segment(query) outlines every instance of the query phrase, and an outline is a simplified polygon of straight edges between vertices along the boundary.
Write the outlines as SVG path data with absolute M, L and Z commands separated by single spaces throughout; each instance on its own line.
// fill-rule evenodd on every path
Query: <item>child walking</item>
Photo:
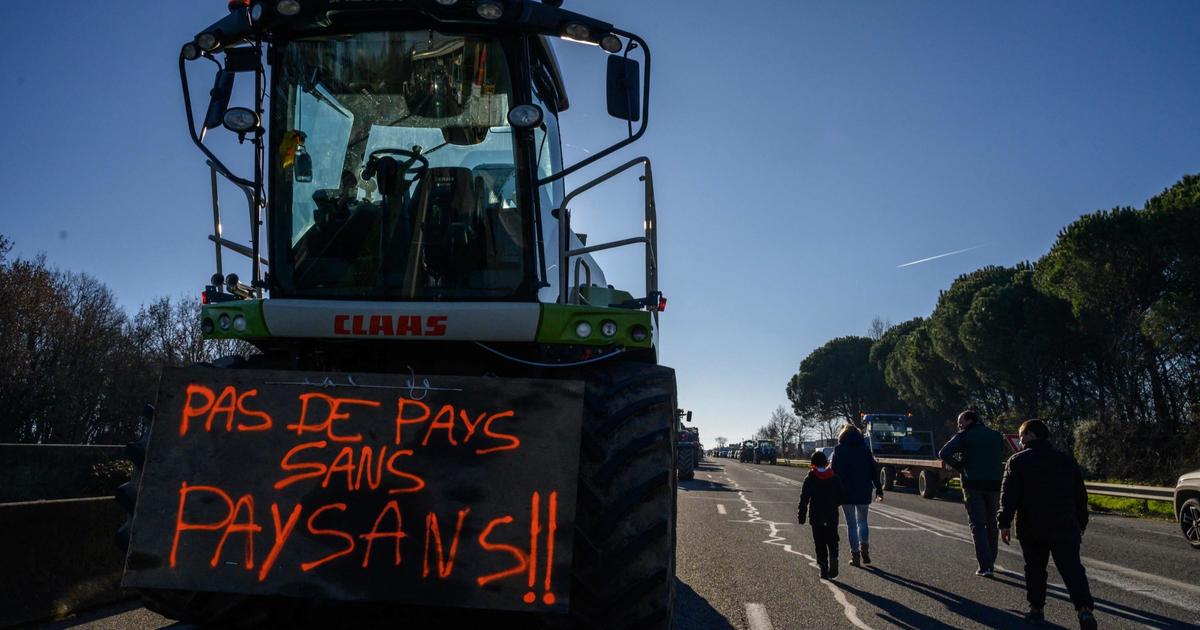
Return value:
M 821 579 L 832 579 L 838 576 L 838 513 L 839 505 L 844 502 L 846 493 L 841 481 L 831 469 L 824 453 L 817 451 L 812 455 L 810 472 L 804 480 L 797 515 L 799 524 L 803 525 L 808 520 L 811 525 Z

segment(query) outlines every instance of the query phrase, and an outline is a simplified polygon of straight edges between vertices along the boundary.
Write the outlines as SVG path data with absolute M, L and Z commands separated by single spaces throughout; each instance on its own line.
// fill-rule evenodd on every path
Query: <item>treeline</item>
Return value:
M 43 256 L 30 260 L 10 258 L 12 243 L 0 234 L 0 410 L 0 442 L 110 444 L 126 443 L 141 434 L 141 409 L 154 401 L 159 371 L 162 367 L 188 365 L 243 350 L 230 342 L 206 342 L 201 339 L 198 323 L 199 300 L 162 297 L 129 316 L 118 305 L 111 289 L 87 274 L 60 271 L 48 265 Z
M 931 421 L 944 437 L 959 410 L 973 407 L 1009 431 L 1025 418 L 1046 419 L 1059 444 L 1072 449 L 1093 477 L 1171 483 L 1180 472 L 1200 467 L 1200 176 L 1188 176 L 1138 209 L 1121 207 L 1085 215 L 1062 230 L 1049 252 L 1036 262 L 1007 267 L 989 266 L 961 276 L 941 293 L 933 313 L 891 327 L 876 339 L 857 337 L 836 338 L 809 355 L 788 383 L 787 393 L 798 415 L 820 418 L 856 418 L 860 412 L 906 410 Z

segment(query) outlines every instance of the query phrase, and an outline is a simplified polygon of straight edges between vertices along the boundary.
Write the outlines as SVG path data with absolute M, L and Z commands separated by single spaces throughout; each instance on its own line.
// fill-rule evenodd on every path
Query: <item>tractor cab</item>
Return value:
M 911 414 L 889 414 L 875 413 L 862 415 L 860 426 L 869 447 L 875 455 L 912 455 L 925 454 L 932 446 L 932 436 L 925 438 L 927 432 L 915 433 L 909 425 Z
M 616 26 L 536 0 L 269 0 L 233 0 L 229 14 L 184 45 L 179 62 L 192 137 L 213 170 L 215 273 L 205 292 L 205 334 L 211 337 L 241 338 L 263 347 L 273 337 L 317 339 L 438 337 L 454 341 L 574 345 L 580 350 L 532 353 L 543 361 L 549 353 L 570 363 L 621 349 L 655 352 L 657 315 L 666 305 L 657 287 L 657 234 L 649 160 L 638 157 L 568 192 L 563 178 L 639 139 L 647 125 L 649 52 L 643 39 Z M 596 54 L 607 55 L 607 112 L 627 125 L 627 136 L 575 164 L 564 164 L 558 117 L 570 105 L 551 39 L 595 45 Z M 641 170 L 646 192 L 644 225 L 632 238 L 589 244 L 572 230 L 569 205 L 576 196 L 628 170 Z M 222 235 L 216 181 L 218 174 L 242 188 L 251 206 L 250 244 L 237 243 Z M 645 248 L 645 287 L 615 288 L 592 256 L 596 252 L 624 246 Z M 204 142 L 210 132 L 222 126 L 256 149 L 252 175 L 238 176 Z M 219 67 L 207 111 L 200 125 L 192 114 L 187 62 L 209 59 Z M 231 251 L 250 257 L 249 282 L 225 270 L 221 253 Z M 230 107 L 235 82 L 253 82 L 253 104 Z

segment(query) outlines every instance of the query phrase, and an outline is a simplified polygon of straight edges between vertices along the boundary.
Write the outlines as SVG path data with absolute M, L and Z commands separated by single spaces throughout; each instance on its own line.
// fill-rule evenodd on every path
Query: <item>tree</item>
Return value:
M 715 442 L 719 448 L 724 448 L 729 443 L 729 439 L 725 437 L 721 436 L 715 438 Z
M 855 422 L 862 413 L 892 409 L 902 405 L 894 389 L 888 386 L 881 371 L 870 360 L 871 339 L 864 337 L 840 337 L 813 351 L 801 362 L 799 370 L 790 380 L 786 391 L 795 413 L 800 417 L 823 421 L 840 420 L 844 422 Z
M 869 327 L 867 336 L 873 341 L 879 341 L 883 336 L 892 326 L 891 321 L 880 317 L 875 315 Z

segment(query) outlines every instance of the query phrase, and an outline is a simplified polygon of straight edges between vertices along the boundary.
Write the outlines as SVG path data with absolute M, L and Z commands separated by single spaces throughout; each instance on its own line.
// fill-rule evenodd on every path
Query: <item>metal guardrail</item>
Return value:
M 1140 500 L 1156 500 L 1169 502 L 1174 500 L 1174 488 L 1102 483 L 1092 483 L 1088 482 L 1085 486 L 1089 494 Z

